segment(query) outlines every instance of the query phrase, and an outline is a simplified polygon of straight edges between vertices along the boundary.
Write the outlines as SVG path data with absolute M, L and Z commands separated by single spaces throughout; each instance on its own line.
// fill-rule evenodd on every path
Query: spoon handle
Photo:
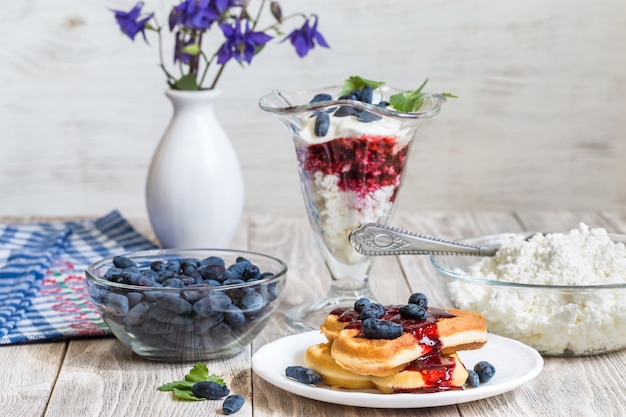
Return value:
M 350 243 L 358 253 L 368 256 L 435 254 L 440 255 L 458 255 L 491 256 L 495 255 L 497 249 L 463 244 L 458 242 L 428 236 L 412 232 L 391 226 L 375 223 L 365 223 L 352 231 L 349 236 Z

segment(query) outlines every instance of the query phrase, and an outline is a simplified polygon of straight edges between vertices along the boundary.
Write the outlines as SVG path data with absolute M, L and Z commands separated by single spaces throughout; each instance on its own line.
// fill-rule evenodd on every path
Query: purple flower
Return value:
M 329 46 L 321 33 L 317 29 L 318 20 L 317 15 L 313 15 L 315 20 L 311 26 L 309 26 L 309 19 L 307 19 L 301 28 L 293 30 L 288 36 L 284 38 L 282 42 L 289 39 L 296 50 L 296 53 L 301 57 L 306 56 L 309 51 L 315 47 L 315 40 L 319 46 L 328 48 Z
M 133 41 L 137 33 L 141 32 L 147 44 L 145 32 L 146 23 L 153 17 L 154 13 L 153 13 L 142 19 L 138 20 L 140 16 L 142 8 L 144 4 L 143 2 L 139 2 L 128 12 L 116 10 L 111 10 L 115 13 L 115 18 L 122 32 L 132 39 Z
M 263 32 L 254 32 L 250 30 L 249 23 L 246 19 L 245 32 L 242 31 L 240 19 L 236 19 L 234 26 L 226 24 L 219 25 L 226 39 L 218 51 L 218 58 L 217 63 L 221 65 L 233 58 L 240 62 L 244 61 L 250 63 L 257 50 L 273 38 Z
M 178 25 L 188 29 L 203 31 L 209 29 L 212 24 L 220 18 L 221 14 L 225 12 L 231 4 L 231 0 L 185 0 L 173 8 L 169 16 L 169 27 L 171 32 Z

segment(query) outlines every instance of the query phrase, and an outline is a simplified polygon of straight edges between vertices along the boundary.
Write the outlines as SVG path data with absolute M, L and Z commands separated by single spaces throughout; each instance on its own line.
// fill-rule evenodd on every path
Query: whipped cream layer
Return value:
M 330 115 L 331 122 L 327 133 L 323 136 L 318 137 L 315 132 L 315 117 L 305 117 L 298 133 L 295 137 L 296 141 L 300 141 L 307 144 L 321 143 L 329 141 L 339 137 L 359 137 L 363 135 L 380 136 L 390 136 L 398 139 L 399 144 L 405 145 L 412 139 L 415 128 L 406 126 L 406 121 L 399 119 L 388 117 L 383 117 L 382 119 L 369 122 L 365 122 L 359 121 L 355 116 L 337 117 Z

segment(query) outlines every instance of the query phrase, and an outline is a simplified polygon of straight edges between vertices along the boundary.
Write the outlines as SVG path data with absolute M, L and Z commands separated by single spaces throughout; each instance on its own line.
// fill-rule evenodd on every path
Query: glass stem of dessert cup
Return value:
M 307 215 L 331 278 L 330 289 L 325 296 L 311 304 L 297 306 L 287 311 L 285 320 L 294 330 L 303 331 L 317 329 L 332 310 L 339 308 L 351 308 L 357 299 L 363 297 L 377 301 L 369 285 L 369 273 L 374 259 L 361 255 L 350 245 L 348 237 L 351 231 L 364 222 L 389 223 L 403 179 L 410 148 L 420 123 L 425 119 L 436 115 L 445 100 L 444 96 L 426 94 L 421 108 L 416 113 L 403 113 L 381 105 L 346 99 L 327 99 L 337 96 L 342 87 L 331 87 L 320 90 L 289 93 L 276 91 L 261 98 L 259 107 L 279 118 L 291 133 L 296 153 L 301 187 Z M 374 93 L 372 103 L 384 102 L 401 90 L 382 88 Z M 319 94 L 328 94 L 324 100 L 311 103 L 311 99 Z

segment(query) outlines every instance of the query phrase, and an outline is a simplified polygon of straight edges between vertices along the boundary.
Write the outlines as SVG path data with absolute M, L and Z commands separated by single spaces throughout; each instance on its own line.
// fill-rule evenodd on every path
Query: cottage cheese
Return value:
M 456 281 L 449 284 L 448 288 L 451 296 L 459 308 L 477 312 L 486 317 L 489 331 L 520 340 L 534 347 L 542 353 L 555 355 L 590 354 L 617 349 L 626 345 L 626 289 L 541 289 L 483 285 Z M 623 244 L 612 242 L 604 228 L 591 229 L 583 223 L 568 233 L 539 234 L 526 241 L 520 236 L 505 242 L 494 257 L 486 258 L 470 267 L 468 271 L 470 275 L 492 280 L 527 284 L 569 286 L 618 284 L 626 283 L 626 250 Z
M 317 215 L 324 232 L 322 236 L 325 245 L 335 258 L 345 264 L 353 264 L 362 261 L 363 257 L 352 248 L 348 239 L 349 233 L 361 224 L 367 222 L 376 222 L 386 218 L 391 212 L 393 203 L 391 200 L 396 186 L 386 186 L 362 196 L 352 191 L 343 191 L 338 187 L 339 177 L 331 174 L 325 175 L 319 171 L 314 174 L 313 189 L 311 195 L 317 209 Z

